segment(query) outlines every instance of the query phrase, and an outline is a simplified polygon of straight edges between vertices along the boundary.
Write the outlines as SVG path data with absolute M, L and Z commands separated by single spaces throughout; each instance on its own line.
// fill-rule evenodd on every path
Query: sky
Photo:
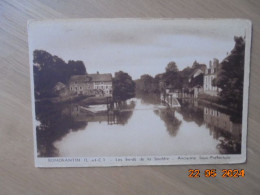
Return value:
M 245 36 L 245 25 L 239 20 L 197 20 L 145 19 L 81 19 L 77 20 L 55 20 L 31 22 L 28 27 L 30 56 L 35 49 L 45 50 L 51 54 L 56 55 L 66 61 L 71 60 L 82 60 L 86 67 L 88 73 L 113 73 L 121 70 L 128 73 L 133 79 L 137 79 L 144 74 L 149 74 L 152 76 L 165 71 L 165 68 L 169 62 L 174 61 L 180 70 L 192 65 L 194 61 L 208 65 L 210 60 L 217 57 L 221 62 L 234 47 L 234 36 Z

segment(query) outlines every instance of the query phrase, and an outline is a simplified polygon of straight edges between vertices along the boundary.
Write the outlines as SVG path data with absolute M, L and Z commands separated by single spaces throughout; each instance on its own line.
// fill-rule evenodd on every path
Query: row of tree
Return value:
M 35 97 L 38 98 L 42 98 L 51 97 L 55 95 L 52 90 L 55 85 L 59 82 L 61 82 L 65 84 L 68 84 L 69 80 L 72 75 L 82 75 L 86 74 L 86 69 L 84 63 L 81 61 L 73 61 L 71 60 L 67 63 L 62 59 L 43 50 L 35 50 L 33 54 L 33 64 L 34 62 L 33 69 L 34 80 L 35 92 Z
M 187 67 L 181 71 L 179 71 L 177 66 L 175 62 L 171 62 L 166 66 L 165 71 L 164 73 L 158 74 L 154 77 L 151 76 L 147 74 L 141 76 L 140 79 L 136 80 L 136 88 L 137 92 L 142 93 L 159 93 L 165 90 L 165 87 L 169 87 L 174 89 L 179 90 L 192 87 L 196 85 L 203 85 L 203 76 L 199 76 L 195 78 L 190 77 L 194 71 L 198 69 L 205 69 L 207 65 L 203 64 L 199 64 L 199 63 L 195 61 L 191 67 Z
M 228 56 L 221 62 L 219 71 L 218 71 L 216 79 L 213 80 L 213 85 L 214 85 L 222 89 L 220 93 L 220 95 L 222 102 L 228 105 L 235 107 L 242 113 L 243 94 L 244 74 L 244 67 L 245 45 L 245 38 L 241 37 L 234 37 L 235 45 L 234 47 Z
M 53 89 L 58 82 L 62 82 L 63 84 L 68 85 L 69 80 L 72 75 L 83 75 L 87 74 L 85 66 L 82 61 L 73 61 L 71 60 L 67 63 L 62 59 L 43 50 L 35 50 L 34 53 L 33 64 L 34 62 L 33 69 L 34 76 L 35 96 L 37 98 L 46 98 L 55 96 Z M 113 95 L 116 100 L 121 100 L 123 101 L 127 99 L 131 98 L 135 96 L 135 83 L 132 79 L 132 77 L 123 71 L 115 72 L 115 76 L 113 79 Z
M 115 73 L 115 77 L 113 79 L 113 96 L 118 100 L 125 100 L 134 97 L 136 91 L 139 93 L 159 93 L 165 90 L 165 86 L 178 90 L 191 88 L 198 85 L 203 86 L 203 75 L 194 78 L 192 75 L 197 69 L 206 70 L 206 64 L 200 64 L 195 61 L 191 67 L 187 67 L 180 71 L 179 71 L 175 62 L 170 62 L 166 67 L 164 73 L 158 74 L 154 77 L 147 74 L 142 75 L 139 79 L 134 82 L 129 74 L 121 71 Z M 60 58 L 42 50 L 34 50 L 34 64 L 33 68 L 34 72 L 35 94 L 36 98 L 50 97 L 54 95 L 52 90 L 56 83 L 61 82 L 68 85 L 69 78 L 73 75 L 82 75 L 87 74 L 85 66 L 82 61 L 72 61 L 65 62 Z M 235 45 L 230 53 L 220 64 L 218 70 L 217 77 L 213 82 L 214 85 L 222 89 L 220 96 L 223 102 L 242 109 L 244 64 L 245 42 L 243 37 L 234 37 Z
M 244 37 L 234 37 L 235 45 L 230 53 L 220 64 L 218 68 L 217 74 L 217 78 L 213 80 L 213 86 L 217 86 L 221 89 L 220 96 L 220 101 L 225 104 L 235 107 L 237 109 L 241 110 L 242 108 L 243 95 L 244 67 L 245 41 Z M 165 73 L 158 74 L 154 77 L 147 74 L 142 75 L 140 79 L 136 80 L 136 88 L 137 92 L 142 93 L 159 93 L 165 90 L 166 86 L 176 90 L 189 89 L 195 86 L 203 86 L 203 74 L 196 77 L 192 77 L 193 73 L 199 69 L 204 70 L 208 67 L 204 64 L 200 64 L 195 61 L 191 67 L 187 67 L 180 71 L 179 71 L 177 66 L 175 62 L 170 62 L 165 69 Z

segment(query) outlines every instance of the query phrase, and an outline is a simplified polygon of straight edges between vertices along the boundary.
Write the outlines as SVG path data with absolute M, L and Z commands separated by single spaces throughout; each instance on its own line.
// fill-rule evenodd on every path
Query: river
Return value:
M 120 111 L 100 111 L 96 114 L 92 114 L 81 109 L 80 105 L 74 104 L 56 106 L 50 105 L 39 105 L 36 114 L 39 124 L 37 127 L 37 148 L 39 157 L 75 157 L 108 156 L 133 156 L 188 155 L 227 154 L 236 154 L 241 152 L 241 125 L 240 120 L 236 118 L 236 114 L 229 111 L 206 105 L 194 100 L 179 100 L 181 108 L 170 108 L 162 104 L 157 96 L 139 96 L 120 104 Z

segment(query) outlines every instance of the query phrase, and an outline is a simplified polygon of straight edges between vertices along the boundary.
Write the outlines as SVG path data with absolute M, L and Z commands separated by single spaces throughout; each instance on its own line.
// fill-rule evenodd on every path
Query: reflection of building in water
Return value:
M 94 114 L 85 110 L 81 109 L 81 106 L 79 105 L 74 105 L 72 106 L 71 107 L 71 116 L 75 121 L 79 121 L 94 122 L 102 122 L 107 121 L 107 112 L 105 111 Z
M 226 136 L 231 136 L 231 138 L 235 140 L 240 141 L 241 135 L 241 124 L 239 124 L 235 123 L 230 120 L 230 116 L 228 115 L 211 108 L 204 107 L 204 121 L 206 124 L 210 129 L 210 134 L 213 135 L 214 138 L 217 139 L 221 136 L 228 137 Z
M 121 124 L 123 125 L 127 123 L 129 119 L 132 115 L 135 105 L 132 101 L 129 105 L 127 104 L 125 104 L 121 105 L 123 109 L 122 110 L 118 109 L 113 109 L 101 111 L 99 111 L 95 113 L 88 111 L 85 109 L 84 109 L 79 105 L 72 105 L 71 108 L 71 117 L 72 117 L 74 121 L 96 122 L 102 123 L 100 122 L 106 122 L 110 125 L 117 124 Z

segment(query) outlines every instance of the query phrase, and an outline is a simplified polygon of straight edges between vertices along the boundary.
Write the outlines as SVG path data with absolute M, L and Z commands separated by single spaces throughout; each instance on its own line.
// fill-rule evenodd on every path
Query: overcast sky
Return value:
M 126 19 L 112 20 L 101 19 L 97 20 L 83 20 L 70 20 L 66 21 L 62 20 L 39 22 L 34 22 L 29 25 L 29 35 L 30 55 L 32 55 L 32 51 L 36 49 L 41 49 L 59 57 L 66 61 L 71 60 L 82 60 L 86 67 L 88 73 L 94 73 L 98 71 L 101 73 L 113 73 L 121 70 L 130 74 L 133 79 L 137 79 L 143 74 L 149 74 L 153 76 L 157 74 L 165 71 L 165 68 L 170 61 L 175 61 L 180 70 L 188 66 L 191 66 L 195 60 L 200 63 L 208 64 L 211 59 L 216 58 L 221 61 L 234 46 L 234 36 L 245 36 L 245 29 L 239 20 L 232 21 L 228 20 L 223 21 L 217 20 L 150 20 L 128 20 Z

